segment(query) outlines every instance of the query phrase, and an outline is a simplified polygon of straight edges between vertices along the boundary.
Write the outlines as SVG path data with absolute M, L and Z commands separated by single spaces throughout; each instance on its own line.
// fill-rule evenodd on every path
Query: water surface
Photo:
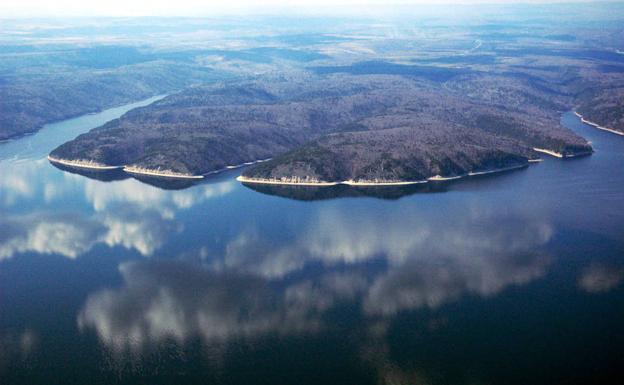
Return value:
M 496 176 L 467 179 L 423 191 L 382 192 L 294 193 L 257 192 L 234 181 L 239 171 L 225 173 L 185 189 L 162 189 L 131 178 L 103 181 L 59 170 L 45 161 L 45 155 L 60 142 L 69 138 L 114 118 L 133 106 L 54 124 L 36 135 L 0 145 L 0 384 L 206 383 L 211 384 L 484 384 L 623 383 L 624 351 L 624 139 L 582 124 L 570 112 L 561 117 L 564 124 L 594 142 L 595 155 L 568 161 L 548 159 L 527 169 Z

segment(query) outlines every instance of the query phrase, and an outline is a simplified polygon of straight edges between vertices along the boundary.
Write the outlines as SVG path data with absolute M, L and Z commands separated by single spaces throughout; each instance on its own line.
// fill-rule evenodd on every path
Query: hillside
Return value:
M 285 155 L 247 170 L 245 176 L 266 178 L 305 177 L 321 180 L 413 180 L 438 175 L 455 175 L 523 165 L 530 158 L 538 157 L 531 148 L 538 147 L 570 155 L 590 151 L 586 141 L 560 126 L 557 112 L 526 103 L 522 111 L 506 109 L 482 99 L 468 100 L 427 79 L 390 75 L 307 74 L 301 77 L 258 78 L 252 81 L 226 83 L 214 86 L 196 87 L 166 98 L 150 106 L 129 112 L 121 118 L 64 144 L 50 153 L 53 157 L 65 159 L 87 159 L 107 165 L 130 165 L 150 169 L 159 169 L 194 175 L 202 175 L 230 166 Z

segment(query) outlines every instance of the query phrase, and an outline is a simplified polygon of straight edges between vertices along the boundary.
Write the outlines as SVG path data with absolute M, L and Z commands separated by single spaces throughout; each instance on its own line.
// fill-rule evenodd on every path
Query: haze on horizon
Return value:
M 596 2 L 585 0 L 391 0 L 387 1 L 381 0 L 304 0 L 300 1 L 286 0 L 265 0 L 260 6 L 257 1 L 250 0 L 214 1 L 207 4 L 201 0 L 132 0 L 111 0 L 104 2 L 96 0 L 11 0 L 0 5 L 0 18 L 57 17 L 124 17 L 147 16 L 211 16 L 220 15 L 270 13 L 294 13 L 315 14 L 322 13 L 339 14 L 381 12 L 390 11 L 390 7 L 406 8 L 413 7 L 430 7 L 456 5 L 502 5 L 523 4 L 527 5 L 542 4 Z

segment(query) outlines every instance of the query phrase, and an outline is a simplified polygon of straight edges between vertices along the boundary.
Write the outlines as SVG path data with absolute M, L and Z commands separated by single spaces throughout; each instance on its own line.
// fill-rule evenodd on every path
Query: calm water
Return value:
M 570 161 L 548 159 L 527 169 L 498 176 L 470 179 L 423 191 L 353 190 L 345 191 L 285 190 L 253 190 L 235 182 L 236 172 L 226 173 L 185 189 L 163 189 L 132 179 L 102 181 L 62 171 L 48 164 L 44 157 L 55 145 L 123 113 L 132 106 L 59 123 L 25 139 L 0 145 L 0 384 L 206 383 L 211 384 L 496 384 L 624 383 L 624 139 L 586 126 L 568 112 L 562 122 L 594 142 L 595 155 Z

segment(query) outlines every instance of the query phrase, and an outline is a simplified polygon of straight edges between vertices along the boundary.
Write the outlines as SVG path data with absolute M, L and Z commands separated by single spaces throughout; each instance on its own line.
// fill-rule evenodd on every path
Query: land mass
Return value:
M 0 81 L 0 140 L 6 140 L 33 133 L 40 129 L 45 124 L 66 119 L 143 99 L 160 94 L 173 92 L 188 86 L 199 80 L 212 80 L 221 76 L 213 72 L 180 63 L 154 62 L 97 71 L 90 69 L 67 69 L 52 73 L 39 73 L 29 76 L 21 75 L 6 77 Z
M 14 106 L 5 107 L 5 126 L 25 132 L 47 120 L 94 109 L 107 102 L 175 88 L 181 90 L 147 107 L 136 109 L 53 150 L 50 159 L 63 161 L 63 167 L 113 167 L 144 178 L 197 179 L 219 171 L 247 165 L 242 176 L 244 183 L 390 185 L 450 180 L 466 176 L 516 169 L 548 155 L 563 159 L 593 153 L 590 143 L 559 124 L 564 111 L 574 110 L 595 127 L 623 134 L 622 101 L 624 86 L 624 57 L 620 54 L 623 32 L 611 27 L 601 30 L 555 21 L 535 29 L 535 19 L 524 19 L 510 13 L 513 23 L 492 24 L 468 23 L 449 26 L 443 21 L 422 21 L 428 26 L 416 27 L 407 19 L 390 20 L 387 24 L 371 24 L 369 20 L 332 26 L 301 23 L 296 33 L 279 27 L 264 35 L 253 29 L 244 38 L 223 32 L 233 27 L 249 28 L 238 24 L 206 33 L 208 26 L 200 20 L 189 22 L 189 33 L 168 30 L 162 34 L 147 33 L 125 47 L 92 45 L 55 56 L 41 48 L 7 49 L 6 55 L 15 61 L 11 74 L 0 85 L 20 96 Z M 17 64 L 40 58 L 39 69 L 54 61 L 49 73 L 34 83 Z M 32 101 L 43 108 L 20 108 Z M 95 88 L 94 101 L 84 93 Z M 2 103 L 13 103 L 8 95 Z M 35 102 L 44 99 L 51 104 Z
M 523 109 L 510 110 L 482 99 L 469 100 L 441 86 L 438 81 L 416 76 L 374 74 L 356 75 L 337 73 L 326 75 L 308 74 L 292 78 L 282 77 L 198 87 L 170 96 L 150 106 L 132 111 L 120 118 L 60 146 L 51 153 L 52 157 L 62 159 L 88 159 L 103 165 L 124 166 L 149 170 L 165 169 L 181 175 L 198 176 L 233 166 L 268 158 L 272 159 L 244 170 L 247 181 L 279 181 L 283 183 L 310 184 L 345 182 L 356 184 L 384 184 L 426 181 L 519 167 L 538 157 L 534 148 L 543 148 L 566 157 L 591 153 L 591 146 L 582 138 L 560 126 L 558 112 L 525 102 Z M 470 77 L 459 81 L 475 80 Z

